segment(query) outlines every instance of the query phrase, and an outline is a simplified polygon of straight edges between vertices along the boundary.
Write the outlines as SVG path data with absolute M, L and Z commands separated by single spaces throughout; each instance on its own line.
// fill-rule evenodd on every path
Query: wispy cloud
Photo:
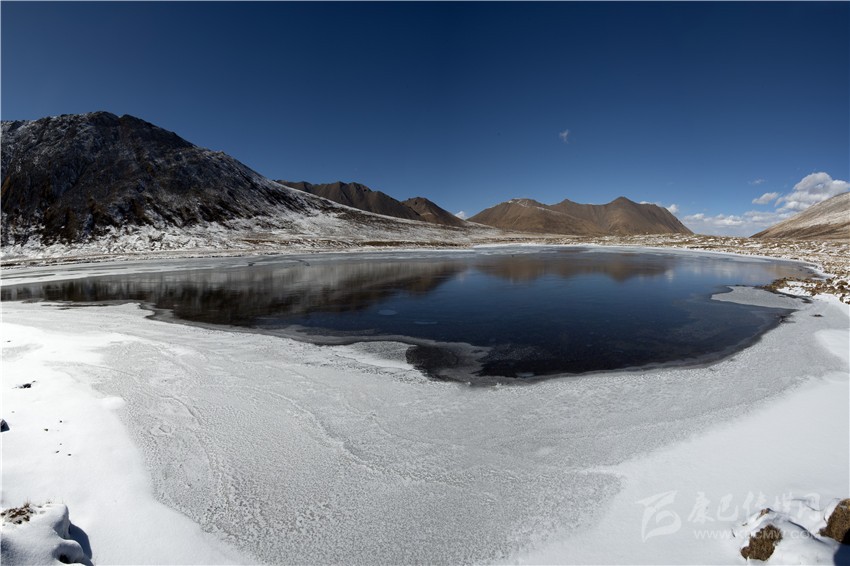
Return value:
M 568 140 L 570 134 L 570 130 L 569 129 L 565 129 L 565 130 L 560 132 L 558 135 L 561 140 L 565 143 L 569 143 Z
M 463 220 L 465 220 L 468 218 L 468 214 L 464 211 L 460 211 L 456 213 L 455 212 L 455 216 Z
M 766 180 L 762 178 L 758 178 L 748 182 L 751 185 L 757 186 L 765 183 L 767 181 Z
M 763 194 L 759 197 L 752 200 L 752 204 L 765 205 L 775 200 L 779 197 L 779 192 L 769 192 Z
M 709 226 L 741 226 L 744 222 L 744 218 L 740 216 L 719 214 L 712 216 L 708 216 L 702 213 L 684 216 L 684 222 L 699 223 Z
M 768 227 L 792 216 L 792 213 L 771 211 L 748 211 L 744 213 L 744 218 L 756 228 L 760 229 Z

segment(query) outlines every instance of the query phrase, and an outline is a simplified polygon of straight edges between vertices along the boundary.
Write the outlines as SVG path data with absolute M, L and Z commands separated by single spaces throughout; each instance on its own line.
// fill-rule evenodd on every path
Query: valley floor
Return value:
M 2 433 L 2 508 L 31 504 L 37 510 L 27 523 L 3 522 L 3 563 L 47 562 L 68 551 L 58 534 L 74 538 L 94 563 L 494 563 L 745 563 L 739 552 L 749 534 L 741 524 L 767 506 L 801 528 L 781 543 L 770 563 L 828 563 L 847 559 L 835 543 L 817 535 L 832 500 L 850 496 L 850 425 L 848 421 L 850 312 L 836 297 L 826 295 L 806 304 L 752 347 L 708 367 L 661 369 L 549 380 L 528 386 L 480 388 L 429 380 L 404 362 L 404 344 L 382 343 L 324 347 L 274 337 L 199 328 L 152 320 L 135 304 L 89 307 L 13 302 L 2 303 L 3 415 L 10 429 Z M 775 251 L 763 246 L 749 253 L 799 255 L 835 274 L 842 259 L 825 243 L 820 261 L 812 249 Z M 44 522 L 62 523 L 55 507 L 37 507 L 47 502 L 69 507 L 71 527 L 56 535 Z M 18 280 L 57 272 L 55 267 L 11 271 Z M 704 239 L 678 242 L 677 247 L 712 245 Z M 841 297 L 840 278 L 833 277 L 830 290 Z

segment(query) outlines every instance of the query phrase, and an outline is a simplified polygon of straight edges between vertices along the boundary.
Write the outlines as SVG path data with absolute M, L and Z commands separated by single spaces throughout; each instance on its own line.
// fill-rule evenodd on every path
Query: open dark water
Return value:
M 710 300 L 711 296 L 736 285 L 755 286 L 804 272 L 800 264 L 702 254 L 601 250 L 593 248 L 514 248 L 455 253 L 312 256 L 257 259 L 254 263 L 203 269 L 98 277 L 2 288 L 2 300 L 40 299 L 93 303 L 134 300 L 191 323 L 245 327 L 263 333 L 283 334 L 321 343 L 343 343 L 394 338 L 411 344 L 407 359 L 434 377 L 468 380 L 572 374 L 676 363 L 700 363 L 723 357 L 753 342 L 791 311 Z

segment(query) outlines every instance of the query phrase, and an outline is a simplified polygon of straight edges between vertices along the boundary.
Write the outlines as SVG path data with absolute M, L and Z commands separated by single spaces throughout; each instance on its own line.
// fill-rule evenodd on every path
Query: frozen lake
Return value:
M 789 310 L 711 300 L 712 295 L 728 291 L 729 286 L 756 286 L 801 273 L 800 264 L 716 255 L 590 248 L 483 248 L 461 253 L 369 254 L 267 258 L 188 269 L 92 277 L 3 289 L 2 299 L 29 298 L 82 302 L 142 301 L 168 316 L 192 323 L 235 326 L 320 343 L 342 344 L 366 341 L 391 340 L 412 345 L 406 360 L 433 377 L 479 382 L 712 361 L 744 347 L 789 314 Z
M 803 302 L 756 290 L 743 296 L 775 307 L 764 311 L 707 298 L 733 284 L 757 285 L 784 275 L 792 264 L 698 253 L 589 249 L 482 249 L 472 251 L 185 260 L 41 268 L 3 274 L 3 322 L 12 325 L 4 354 L 4 371 L 17 357 L 38 356 L 107 400 L 121 399 L 120 417 L 145 463 L 154 497 L 246 555 L 246 562 L 301 564 L 431 564 L 514 563 L 524 556 L 532 563 L 684 563 L 696 556 L 703 562 L 729 563 L 736 557 L 735 545 L 723 540 L 695 550 L 687 518 L 698 490 L 714 501 L 731 492 L 739 503 L 748 491 L 763 492 L 770 501 L 792 487 L 794 492 L 844 495 L 846 464 L 846 428 L 823 416 L 842 411 L 846 388 L 827 395 L 839 408 L 825 414 L 822 401 L 779 420 L 800 433 L 798 440 L 742 420 L 812 384 L 846 379 L 848 363 L 825 350 L 822 338 L 837 333 L 846 343 L 847 314 L 822 301 Z M 697 322 L 701 308 L 736 308 L 736 316 L 774 323 L 780 314 L 794 309 L 786 320 L 751 346 L 712 364 L 675 365 L 635 371 L 601 371 L 585 377 L 543 380 L 529 387 L 473 387 L 428 378 L 404 361 L 415 339 L 362 341 L 379 336 L 374 328 L 336 327 L 311 339 L 355 340 L 352 344 L 329 347 L 267 334 L 290 333 L 295 322 L 314 331 L 330 319 L 377 322 L 434 334 L 450 320 L 477 328 L 460 316 L 462 303 L 549 288 L 550 302 L 528 299 L 541 321 L 528 321 L 532 327 L 570 323 L 562 312 L 581 313 L 585 302 L 630 329 L 634 318 L 675 320 L 675 314 L 656 315 L 654 308 L 684 309 Z M 683 519 L 681 554 L 670 554 L 666 536 L 642 544 L 643 499 L 677 489 L 676 511 Z M 711 430 L 738 422 L 731 439 L 694 457 L 670 457 L 636 476 L 622 466 L 672 445 L 686 446 Z M 133 303 L 99 308 L 4 301 L 37 297 L 57 298 L 62 291 L 67 299 L 100 303 L 120 297 L 149 302 L 193 324 L 173 324 L 151 319 Z M 98 354 L 65 363 L 54 351 L 70 342 L 89 344 Z M 422 300 L 438 306 L 441 294 L 470 288 L 448 307 L 411 311 Z M 34 379 L 47 385 L 45 374 L 23 367 L 11 383 Z M 72 459 L 101 445 L 99 441 L 76 447 Z M 555 558 L 534 553 L 564 543 Z M 30 327 L 45 335 L 40 342 L 25 339 Z M 73 422 L 58 405 L 50 417 Z M 83 497 L 72 502 L 72 515 L 88 503 Z M 44 493 L 26 483 L 20 496 Z M 523 339 L 524 326 L 513 330 L 515 340 Z M 38 393 L 40 385 L 12 394 Z M 113 517 L 94 508 L 107 524 Z M 635 294 L 644 280 L 646 297 Z M 607 554 L 616 545 L 627 554 Z M 688 289 L 687 280 L 704 282 Z M 604 537 L 589 536 L 601 527 Z

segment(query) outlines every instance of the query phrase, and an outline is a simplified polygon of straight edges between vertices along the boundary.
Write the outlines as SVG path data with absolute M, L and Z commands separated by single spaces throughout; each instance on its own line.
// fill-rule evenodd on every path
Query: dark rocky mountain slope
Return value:
M 470 218 L 471 222 L 488 225 L 506 230 L 541 233 L 597 236 L 605 235 L 667 234 L 671 233 L 692 234 L 690 230 L 665 208 L 652 204 L 638 204 L 623 196 L 607 204 L 601 205 L 581 204 L 566 200 L 554 205 L 546 205 L 530 199 L 514 199 L 487 209 Z
M 78 241 L 98 235 L 110 227 L 152 224 L 186 226 L 204 222 L 223 222 L 238 218 L 250 218 L 283 211 L 299 214 L 317 214 L 332 207 L 325 200 L 305 198 L 303 193 L 285 188 L 261 176 L 226 154 L 197 147 L 175 134 L 132 116 L 97 112 L 2 123 L 2 245 L 11 245 L 35 236 L 44 243 Z
M 754 235 L 754 238 L 806 239 L 813 240 L 842 240 L 850 243 L 850 192 L 845 192 L 812 206 L 796 215 Z

